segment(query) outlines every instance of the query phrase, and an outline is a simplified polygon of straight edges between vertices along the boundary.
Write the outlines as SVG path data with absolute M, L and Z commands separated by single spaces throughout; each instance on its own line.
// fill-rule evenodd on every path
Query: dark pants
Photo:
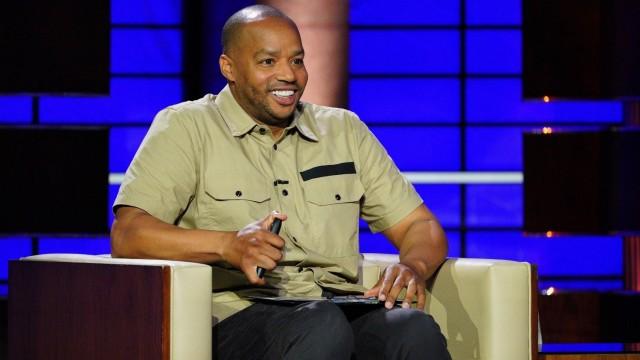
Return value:
M 432 317 L 419 310 L 396 308 L 388 310 L 381 306 L 361 305 L 346 305 L 339 307 L 330 301 L 319 301 L 294 306 L 257 303 L 219 323 L 213 329 L 213 347 L 214 359 L 429 359 L 451 359 L 446 347 L 446 341 L 437 324 Z

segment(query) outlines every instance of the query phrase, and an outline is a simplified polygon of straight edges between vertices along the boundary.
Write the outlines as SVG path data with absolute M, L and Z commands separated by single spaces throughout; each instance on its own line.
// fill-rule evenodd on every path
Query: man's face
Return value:
M 304 53 L 299 34 L 296 28 L 285 20 L 276 18 L 268 18 L 244 25 L 229 52 L 231 74 L 225 73 L 224 61 L 220 61 L 225 75 L 230 81 L 230 87 L 236 99 L 241 106 L 254 120 L 267 125 L 283 127 L 288 124 L 307 83 L 308 75 L 303 61 Z

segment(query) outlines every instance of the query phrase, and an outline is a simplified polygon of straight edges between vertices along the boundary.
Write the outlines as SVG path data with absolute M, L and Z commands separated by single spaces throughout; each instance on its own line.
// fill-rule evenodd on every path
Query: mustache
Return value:
M 267 87 L 268 91 L 281 90 L 288 90 L 299 91 L 300 87 L 297 85 L 293 83 L 284 82 L 280 82 L 278 83 L 272 84 Z

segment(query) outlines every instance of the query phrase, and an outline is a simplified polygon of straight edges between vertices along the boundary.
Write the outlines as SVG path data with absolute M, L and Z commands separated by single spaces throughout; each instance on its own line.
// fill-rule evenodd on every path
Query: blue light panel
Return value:
M 165 73 L 176 74 L 182 72 L 182 34 L 181 30 L 165 29 L 113 29 L 111 47 L 111 73 L 124 73 L 161 74 Z
M 468 79 L 467 84 L 467 114 L 470 122 L 511 122 L 556 123 L 570 122 L 589 123 L 619 123 L 622 118 L 622 106 L 620 102 L 612 101 L 553 101 L 546 103 L 539 101 L 523 101 L 521 94 L 521 79 Z
M 468 25 L 521 25 L 521 0 L 466 0 L 466 21 Z
M 505 259 L 530 262 L 538 265 L 538 271 L 541 276 L 561 276 L 622 275 L 622 237 L 554 237 L 550 238 L 542 237 L 525 237 L 520 232 L 500 231 L 468 231 L 467 236 L 467 256 L 471 257 Z
M 422 198 L 425 204 L 439 220 L 443 227 L 456 227 L 460 226 L 460 185 L 436 184 L 415 184 L 415 188 Z
M 9 260 L 16 260 L 22 257 L 31 255 L 31 238 L 6 238 L 0 237 L 0 279 L 5 280 L 9 279 Z M 0 285 L 0 296 L 7 296 L 9 289 L 7 285 Z
M 32 119 L 32 98 L 27 96 L 0 96 L 0 123 L 29 123 Z
M 466 36 L 466 64 L 467 72 L 471 74 L 519 74 L 521 71 L 521 30 L 468 30 Z
M 126 171 L 148 129 L 147 125 L 138 127 L 117 127 L 111 128 L 110 135 L 110 155 L 109 159 L 111 172 L 119 172 L 121 173 Z
M 360 253 L 377 253 L 394 254 L 398 254 L 398 250 L 390 243 L 382 233 L 373 234 L 369 232 L 365 231 L 361 231 L 359 236 L 360 240 Z
M 176 25 L 181 23 L 182 11 L 182 4 L 181 0 L 111 0 L 111 13 L 112 23 L 117 24 L 131 24 Z
M 350 35 L 350 74 L 417 74 L 440 73 L 457 73 L 460 69 L 460 32 L 456 30 L 351 30 Z
M 398 250 L 386 239 L 382 233 L 374 234 L 367 231 L 361 231 L 359 236 L 360 238 L 360 247 L 359 249 L 361 253 L 375 253 L 398 254 Z M 460 241 L 459 232 L 453 231 L 447 231 L 446 234 L 449 246 L 448 257 L 460 257 Z
M 522 168 L 522 133 L 534 129 L 529 127 L 501 127 L 494 126 L 490 127 L 467 127 L 467 142 L 466 153 L 467 169 L 471 171 L 520 171 Z
M 351 79 L 349 85 L 349 108 L 355 112 L 368 124 L 377 123 L 395 123 L 399 122 L 420 123 L 428 123 L 437 122 L 456 123 L 460 121 L 460 85 L 458 79 Z
M 447 257 L 461 257 L 461 253 L 460 232 L 451 230 L 445 228 L 445 233 L 447 238 L 448 244 L 448 252 Z
M 31 255 L 31 239 L 26 237 L 18 237 L 4 238 L 0 237 L 0 279 L 8 279 L 8 264 L 9 260 L 16 260 L 22 257 Z
M 542 345 L 543 352 L 547 353 L 558 354 L 569 353 L 573 354 L 610 353 L 626 352 L 625 345 L 624 343 L 586 343 L 582 342 L 580 343 L 546 343 Z
M 401 171 L 447 171 L 460 170 L 460 136 L 458 127 L 390 127 L 372 126 L 371 130 L 383 145 Z
M 182 81 L 178 79 L 147 79 L 113 78 L 111 82 L 111 96 L 107 97 L 80 98 L 76 97 L 41 97 L 41 123 L 132 123 L 149 124 L 153 119 L 156 113 L 165 107 L 182 101 Z
M 523 202 L 522 185 L 467 185 L 467 194 L 466 221 L 468 227 L 518 227 L 522 226 Z
M 460 0 L 401 0 L 393 3 L 393 7 L 391 10 L 389 1 L 385 0 L 350 0 L 350 23 L 353 25 L 394 25 L 398 24 L 405 25 L 452 25 L 459 24 L 460 18 Z
M 110 247 L 109 238 L 103 237 L 105 238 L 41 238 L 39 242 L 39 249 L 41 254 L 54 253 L 67 253 L 90 254 L 94 255 L 101 254 L 110 254 Z

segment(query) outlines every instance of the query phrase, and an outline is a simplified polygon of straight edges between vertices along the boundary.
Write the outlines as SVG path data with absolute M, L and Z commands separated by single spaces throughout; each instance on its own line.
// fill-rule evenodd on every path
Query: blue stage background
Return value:
M 391 12 L 387 0 L 350 0 L 350 51 L 349 108 L 359 114 L 385 146 L 403 171 L 421 172 L 498 171 L 518 172 L 522 170 L 521 132 L 549 126 L 573 129 L 621 124 L 623 108 L 619 102 L 605 101 L 560 102 L 526 101 L 521 100 L 521 4 L 519 0 L 397 0 Z M 185 100 L 183 74 L 186 66 L 182 54 L 184 29 L 181 0 L 112 0 L 111 96 L 97 98 L 39 97 L 39 113 L 33 114 L 32 96 L 0 96 L 0 124 L 31 124 L 36 116 L 41 124 L 107 125 L 111 127 L 110 171 L 117 174 L 125 171 L 155 113 L 167 105 Z M 622 289 L 622 241 L 620 237 L 527 237 L 522 234 L 522 184 L 449 184 L 417 184 L 417 189 L 445 226 L 450 242 L 450 256 L 501 258 L 528 261 L 538 264 L 542 287 L 552 286 L 576 289 Z M 42 238 L 36 243 L 26 238 L 0 238 L 0 295 L 7 294 L 7 260 L 39 252 L 109 253 L 109 238 Z M 363 224 L 361 228 L 361 250 L 371 252 L 396 252 L 380 235 L 372 235 Z M 220 12 L 219 21 L 250 2 L 217 1 L 213 7 Z M 212 92 L 217 92 L 224 83 L 220 76 L 209 80 Z M 110 203 L 117 192 L 117 183 L 110 188 Z M 212 49 L 217 50 L 218 37 L 211 37 Z M 112 218 L 110 210 L 105 208 L 105 216 Z

